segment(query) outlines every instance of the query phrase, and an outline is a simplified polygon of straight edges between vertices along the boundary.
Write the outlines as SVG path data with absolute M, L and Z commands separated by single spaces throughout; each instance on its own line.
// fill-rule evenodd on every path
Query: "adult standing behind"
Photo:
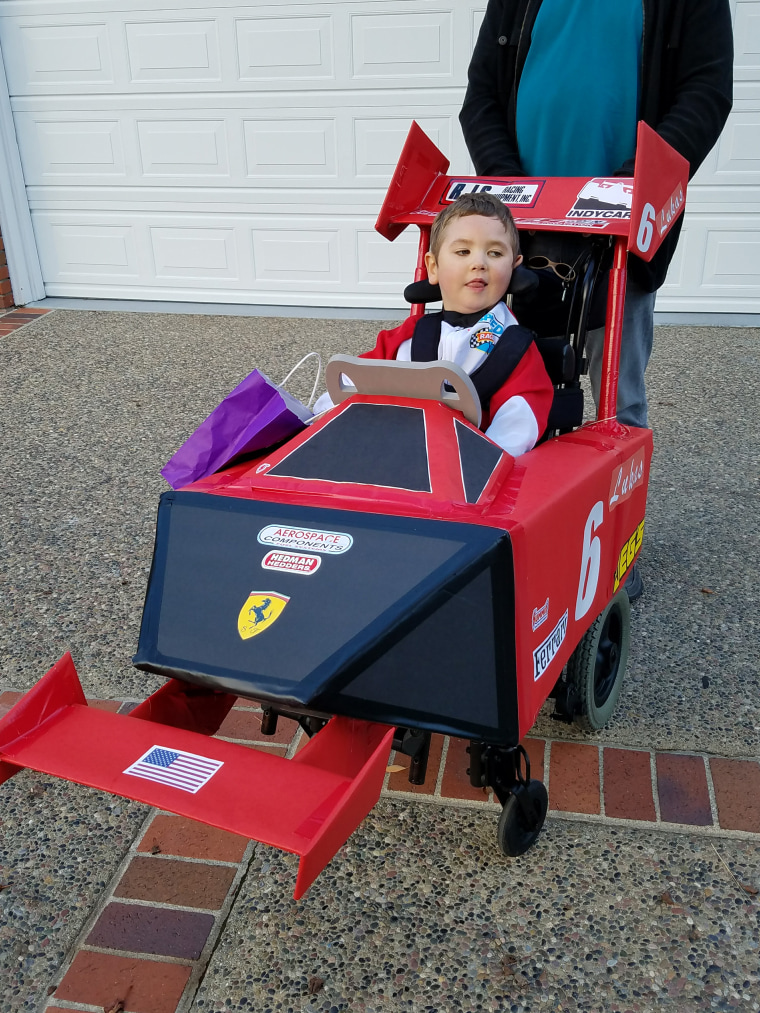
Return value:
M 459 121 L 477 174 L 503 176 L 633 176 L 637 122 L 641 118 L 689 161 L 691 178 L 716 142 L 732 106 L 733 42 L 729 0 L 490 0 L 468 70 L 468 88 Z M 647 408 L 644 375 L 652 349 L 654 301 L 676 247 L 682 219 L 678 220 L 649 264 L 630 257 L 623 332 L 617 410 L 618 420 L 628 425 L 647 426 Z M 587 348 L 594 399 L 598 402 L 603 336 L 602 328 L 588 333 Z M 644 590 L 637 568 L 626 585 L 632 601 Z

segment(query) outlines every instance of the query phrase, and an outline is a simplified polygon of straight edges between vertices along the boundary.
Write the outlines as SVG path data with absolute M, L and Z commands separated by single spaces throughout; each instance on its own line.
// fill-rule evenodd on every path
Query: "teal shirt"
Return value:
M 529 176 L 605 176 L 614 173 L 635 151 L 643 30 L 643 0 L 544 0 L 537 15 L 517 94 L 516 131 L 521 163 Z

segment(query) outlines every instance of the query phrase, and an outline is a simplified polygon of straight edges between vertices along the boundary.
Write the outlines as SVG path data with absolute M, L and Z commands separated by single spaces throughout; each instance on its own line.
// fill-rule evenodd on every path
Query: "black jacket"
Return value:
M 691 178 L 716 142 L 731 109 L 733 77 L 733 40 L 729 0 L 643 0 L 644 15 L 642 77 L 639 116 L 689 161 Z M 517 176 L 526 175 L 520 162 L 515 129 L 517 89 L 531 39 L 531 31 L 542 0 L 490 0 L 468 71 L 468 86 L 460 118 L 467 146 L 478 175 Z M 662 285 L 680 233 L 680 219 L 649 264 L 633 257 L 631 273 L 650 292 Z M 633 176 L 632 159 L 618 168 L 616 175 Z

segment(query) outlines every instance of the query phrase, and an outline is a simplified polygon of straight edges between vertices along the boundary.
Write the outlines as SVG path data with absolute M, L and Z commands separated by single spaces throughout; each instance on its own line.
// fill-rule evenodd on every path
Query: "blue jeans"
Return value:
M 626 292 L 618 387 L 617 410 L 617 420 L 626 425 L 642 427 L 647 427 L 647 404 L 644 375 L 651 354 L 653 341 L 653 316 L 656 293 L 645 292 L 629 275 Z M 603 353 L 604 327 L 588 331 L 586 342 L 586 353 L 589 363 L 589 372 L 594 400 L 598 407 L 601 368 Z

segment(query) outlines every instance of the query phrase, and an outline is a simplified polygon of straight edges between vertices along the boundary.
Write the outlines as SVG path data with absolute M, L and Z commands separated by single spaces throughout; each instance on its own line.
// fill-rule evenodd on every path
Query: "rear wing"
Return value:
M 438 212 L 462 194 L 472 192 L 490 192 L 511 208 L 518 228 L 545 231 L 567 231 L 627 238 L 627 249 L 646 261 L 650 260 L 684 208 L 690 163 L 641 120 L 638 125 L 634 177 L 593 177 L 513 178 L 447 175 L 449 162 L 416 122 L 412 124 L 375 226 L 376 230 L 387 239 L 394 240 L 410 223 L 429 228 Z

